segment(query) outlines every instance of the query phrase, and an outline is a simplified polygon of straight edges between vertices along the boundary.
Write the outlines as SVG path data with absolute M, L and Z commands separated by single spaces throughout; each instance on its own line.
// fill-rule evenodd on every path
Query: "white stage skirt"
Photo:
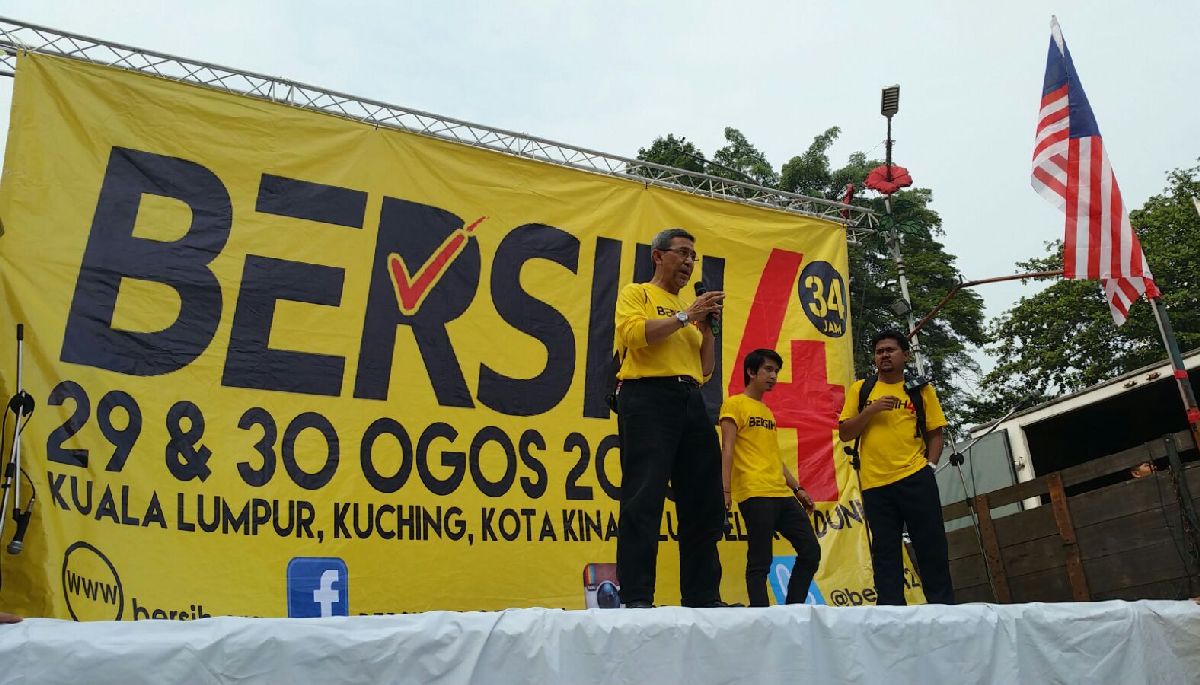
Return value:
M 497 612 L 435 612 L 413 615 L 310 619 L 211 618 L 193 621 L 75 622 L 34 618 L 0 628 L 0 683 L 418 683 L 657 684 L 758 683 L 1083 683 L 1200 683 L 1200 607 L 1191 602 L 1113 601 L 1099 603 L 882 607 L 781 606 L 762 609 L 549 610 L 520 609 Z

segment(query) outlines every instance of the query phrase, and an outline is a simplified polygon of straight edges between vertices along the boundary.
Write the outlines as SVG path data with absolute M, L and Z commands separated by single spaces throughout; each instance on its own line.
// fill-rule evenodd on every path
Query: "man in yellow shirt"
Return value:
M 617 397 L 622 473 L 617 565 L 621 599 L 626 607 L 640 608 L 653 606 L 659 534 L 668 482 L 672 485 L 677 513 L 682 605 L 696 607 L 725 606 L 718 595 L 721 570 L 717 547 L 725 523 L 721 497 L 720 450 L 715 429 L 707 413 L 699 387 L 714 373 L 716 343 L 708 318 L 720 314 L 723 292 L 710 291 L 685 304 L 679 293 L 690 280 L 698 259 L 692 234 L 675 227 L 660 232 L 650 244 L 656 272 L 648 283 L 626 285 L 618 295 L 615 323 L 618 353 L 622 356 Z
M 907 390 L 904 369 L 909 357 L 910 344 L 906 335 L 898 330 L 884 330 L 873 336 L 871 343 L 877 374 L 860 411 L 860 397 L 865 381 L 856 381 L 847 393 L 839 424 L 839 438 L 847 443 L 859 438 L 860 478 L 864 508 L 872 537 L 871 550 L 878 605 L 905 605 L 901 537 L 906 526 L 914 547 L 926 598 L 931 603 L 954 604 L 953 587 L 948 565 L 948 553 L 937 483 L 931 466 L 938 462 L 944 445 L 943 428 L 947 424 L 935 391 L 928 383 Z M 925 426 L 918 428 L 918 418 L 923 413 Z
M 745 384 L 744 393 L 728 398 L 721 407 L 722 467 L 725 506 L 728 510 L 736 500 L 749 534 L 745 575 L 751 607 L 769 606 L 766 582 L 773 554 L 774 533 L 778 531 L 795 548 L 796 556 L 785 600 L 787 604 L 804 603 L 821 558 L 820 546 L 805 511 L 813 509 L 813 502 L 781 459 L 773 413 L 762 401 L 763 394 L 773 389 L 782 366 L 782 358 L 773 350 L 757 349 L 746 355 L 743 363 Z

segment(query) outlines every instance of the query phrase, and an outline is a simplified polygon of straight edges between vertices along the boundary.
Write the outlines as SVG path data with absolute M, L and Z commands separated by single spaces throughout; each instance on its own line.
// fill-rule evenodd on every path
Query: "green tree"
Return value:
M 783 165 L 780 175 L 780 188 L 786 191 L 811 196 L 824 196 L 833 186 L 833 182 L 828 155 L 828 150 L 836 140 L 840 132 L 840 128 L 835 126 L 818 135 L 805 153 L 794 157 Z
M 971 403 L 969 417 L 979 422 L 1000 416 L 1023 398 L 1046 399 L 1089 386 L 1166 358 L 1151 306 L 1143 300 L 1133 305 L 1125 325 L 1115 326 L 1097 281 L 1060 280 L 1034 296 L 1022 298 L 1019 303 L 989 324 L 989 337 L 995 341 L 987 350 L 1000 361 L 982 380 L 982 395 Z M 1143 207 L 1129 214 L 1166 305 L 1180 346 L 1184 351 L 1200 347 L 1200 217 L 1192 200 L 1200 196 L 1200 166 L 1169 172 L 1165 191 L 1148 199 Z M 1019 272 L 1062 269 L 1062 241 L 1047 243 L 1047 255 L 1018 263 Z
M 657 137 L 648 148 L 639 148 L 637 159 L 697 173 L 706 173 L 706 161 L 702 152 L 684 137 L 677 137 L 671 133 L 664 137 Z M 649 170 L 639 167 L 634 169 L 634 173 L 644 176 L 656 176 Z M 687 185 L 694 185 L 694 181 L 685 177 L 678 182 Z
M 709 165 L 709 174 L 744 182 L 750 180 L 759 185 L 778 188 L 779 177 L 765 157 L 739 130 L 727 126 L 723 131 L 727 143 L 714 154 L 712 160 L 718 165 Z

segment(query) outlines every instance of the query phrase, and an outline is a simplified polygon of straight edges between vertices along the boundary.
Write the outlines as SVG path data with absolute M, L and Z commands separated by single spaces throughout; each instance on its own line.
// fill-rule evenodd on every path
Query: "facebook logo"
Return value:
M 795 556 L 775 556 L 772 561 L 768 580 L 777 604 L 783 604 L 786 598 L 787 590 L 795 560 Z M 808 594 L 805 603 L 824 605 L 826 602 L 814 579 L 810 584 Z
M 288 616 L 302 618 L 340 616 L 348 616 L 348 572 L 346 564 L 342 559 L 330 557 L 297 557 L 290 560 L 287 567 L 287 590 Z

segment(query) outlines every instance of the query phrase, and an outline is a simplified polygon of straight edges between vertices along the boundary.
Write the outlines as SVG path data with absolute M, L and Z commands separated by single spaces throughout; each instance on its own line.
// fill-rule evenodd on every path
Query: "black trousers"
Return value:
M 805 510 L 794 497 L 757 497 L 744 500 L 738 506 L 747 528 L 748 538 L 747 562 L 745 574 L 750 607 L 770 606 L 766 585 L 767 577 L 773 556 L 773 540 L 776 530 L 791 543 L 797 553 L 785 600 L 787 604 L 804 603 L 821 558 L 821 549 Z
M 897 482 L 863 491 L 863 503 L 872 535 L 872 559 L 878 605 L 905 605 L 902 548 L 902 533 L 906 526 L 912 540 L 925 596 L 929 603 L 954 604 L 953 586 L 948 566 L 948 551 L 937 484 L 932 468 L 923 469 Z
M 683 606 L 704 606 L 719 601 L 720 565 L 716 544 L 723 534 L 724 510 L 720 470 L 720 450 L 715 428 L 706 412 L 699 388 L 672 378 L 625 381 L 621 386 L 618 402 L 618 424 L 621 442 L 622 474 L 617 565 L 622 602 L 653 602 L 659 537 L 667 486 L 671 483 L 677 510 L 681 599 Z

